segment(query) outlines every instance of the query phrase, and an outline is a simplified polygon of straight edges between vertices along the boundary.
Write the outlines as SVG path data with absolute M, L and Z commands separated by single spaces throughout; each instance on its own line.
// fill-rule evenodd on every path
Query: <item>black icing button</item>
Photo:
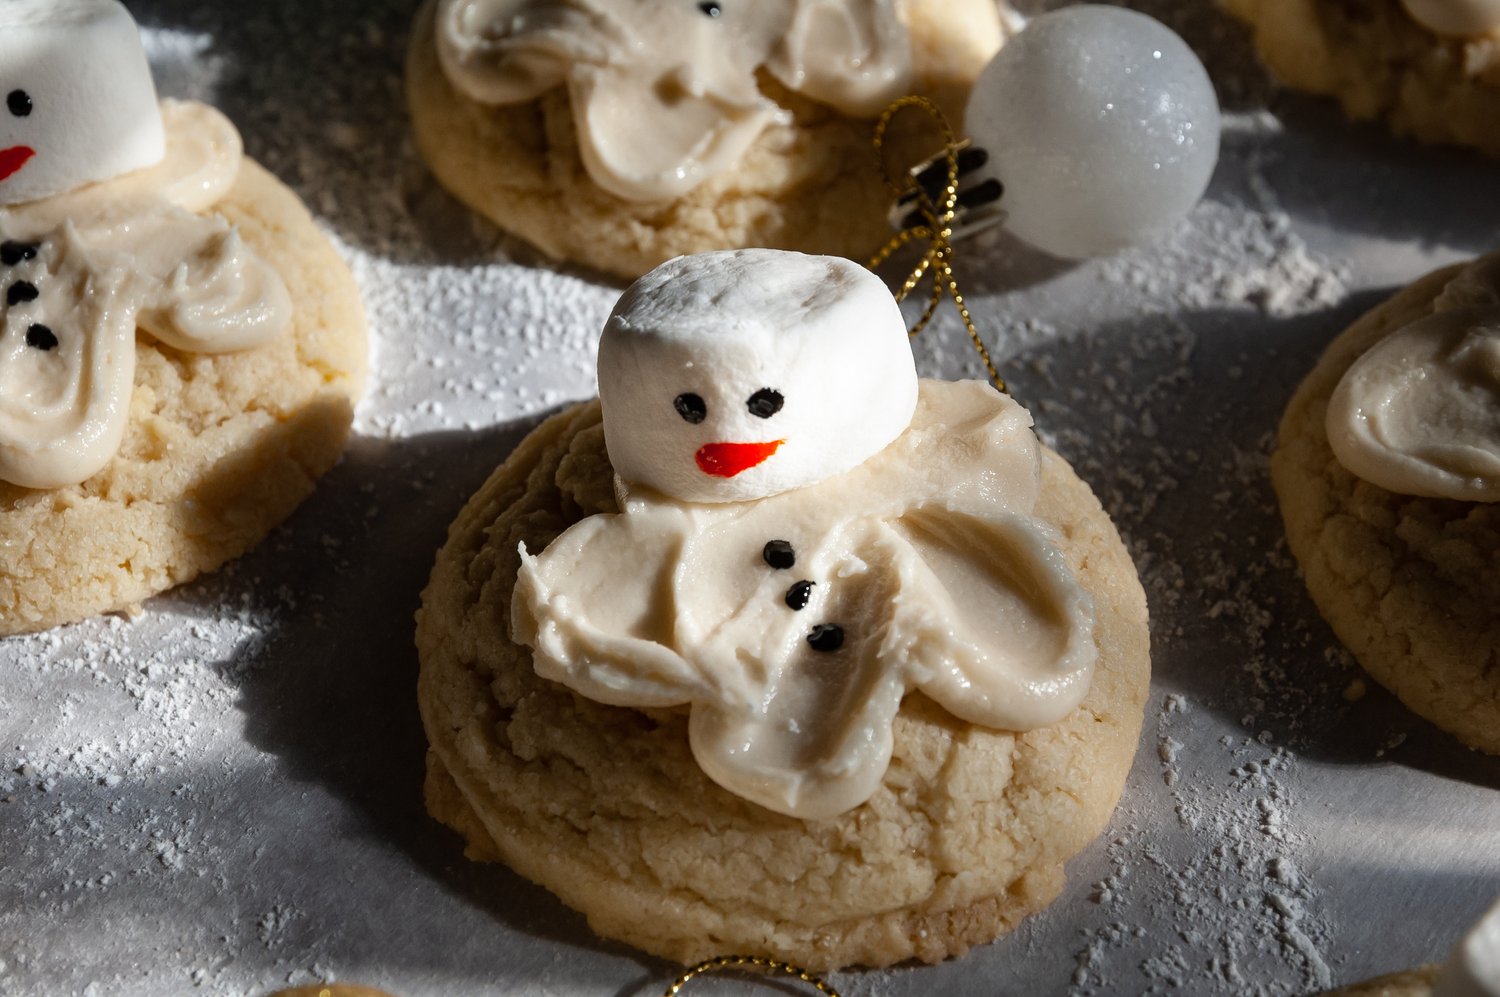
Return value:
M 766 564 L 774 569 L 783 570 L 792 568 L 795 564 L 795 554 L 792 545 L 788 540 L 770 540 L 764 545 L 762 556 Z
M 14 241 L 6 241 L 0 244 L 0 262 L 7 266 L 14 266 L 25 260 L 34 259 L 37 253 L 37 245 Z
M 10 92 L 7 96 L 7 104 L 10 111 L 15 117 L 25 117 L 31 115 L 33 108 L 33 102 L 25 90 L 17 89 Z
M 805 608 L 809 603 L 812 589 L 815 583 L 806 579 L 795 583 L 787 590 L 784 599 L 787 606 L 796 612 Z
M 33 301 L 40 295 L 35 285 L 27 281 L 17 281 L 10 286 L 6 296 L 7 304 L 13 306 L 23 303 Z
M 836 624 L 825 624 L 814 626 L 808 635 L 807 640 L 813 650 L 820 652 L 836 652 L 842 647 L 844 640 L 844 634 L 842 628 Z
M 41 324 L 33 324 L 29 327 L 26 338 L 27 345 L 44 351 L 50 351 L 59 345 L 58 339 L 49 327 Z

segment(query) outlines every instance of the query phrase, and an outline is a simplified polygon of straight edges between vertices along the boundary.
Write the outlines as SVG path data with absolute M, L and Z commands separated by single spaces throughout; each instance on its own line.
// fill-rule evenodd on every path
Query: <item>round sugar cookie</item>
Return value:
M 1500 755 L 1500 569 L 1500 505 L 1398 495 L 1356 477 L 1339 463 L 1328 442 L 1324 423 L 1329 400 L 1345 371 L 1376 342 L 1433 311 L 1433 300 L 1461 268 L 1451 267 L 1426 276 L 1369 312 L 1336 339 L 1291 399 L 1280 426 L 1278 445 L 1270 463 L 1290 548 L 1300 564 L 1310 593 L 1324 618 L 1367 671 L 1417 713 L 1476 749 Z
M 365 374 L 367 344 L 363 308 L 352 275 L 296 196 L 264 169 L 246 157 L 230 194 L 211 208 L 236 226 L 247 244 L 276 270 L 288 289 L 294 309 L 293 327 L 266 346 L 218 355 L 181 353 L 140 332 L 136 340 L 137 365 L 126 434 L 118 453 L 103 470 L 75 486 L 35 491 L 0 481 L 0 635 L 29 632 L 127 607 L 215 568 L 249 549 L 301 503 L 342 452 Z
M 784 89 L 762 72 L 761 92 L 789 113 L 766 128 L 736 163 L 676 200 L 633 202 L 608 193 L 589 178 L 580 155 L 573 111 L 565 87 L 555 87 L 527 104 L 487 106 L 459 93 L 443 73 L 434 36 L 435 0 L 428 0 L 417 16 L 406 62 L 406 93 L 418 150 L 440 183 L 466 205 L 552 257 L 631 279 L 676 256 L 716 249 L 758 246 L 867 259 L 893 235 L 886 217 L 892 199 L 879 176 L 872 146 L 874 119 L 854 118 Z M 994 0 L 908 0 L 898 6 L 911 38 L 915 90 L 938 99 L 957 126 L 970 85 L 1002 41 L 1004 30 Z M 892 162 L 914 162 L 940 150 L 940 142 L 927 132 L 923 144 L 893 151 Z
M 1120 793 L 1137 744 L 1150 672 L 1146 603 L 1133 563 L 1091 491 L 1054 452 L 1045 451 L 1038 515 L 1058 527 L 1062 549 L 1095 601 L 1099 656 L 1092 687 L 1082 705 L 1060 723 L 1017 735 L 962 722 L 917 692 L 906 696 L 894 726 L 895 752 L 882 784 L 867 802 L 828 821 L 804 821 L 771 812 L 729 793 L 705 777 L 689 751 L 686 710 L 640 710 L 600 705 L 535 675 L 529 648 L 511 642 L 509 617 L 520 541 L 535 552 L 583 516 L 616 508 L 597 401 L 562 412 L 536 429 L 469 502 L 451 527 L 418 613 L 419 704 L 430 743 L 426 794 L 429 812 L 465 837 L 470 858 L 504 862 L 585 914 L 596 932 L 685 964 L 726 952 L 774 956 L 821 971 L 851 964 L 881 966 L 912 958 L 935 962 L 1003 934 L 1059 895 L 1064 864 L 1103 829 Z
M 1468 146 L 1500 157 L 1500 33 L 1468 37 L 1443 37 L 1420 23 L 1409 14 L 1400 0 L 1366 0 L 1357 4 L 1330 0 L 1220 0 L 1226 10 L 1251 26 L 1259 55 L 1279 81 L 1295 89 L 1337 98 L 1352 119 L 1385 119 L 1396 133 L 1430 143 Z

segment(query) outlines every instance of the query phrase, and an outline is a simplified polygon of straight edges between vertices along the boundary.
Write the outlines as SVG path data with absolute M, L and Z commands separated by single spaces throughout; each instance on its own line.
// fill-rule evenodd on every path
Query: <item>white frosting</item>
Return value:
M 16 204 L 52 196 L 154 164 L 162 159 L 166 143 L 154 86 L 137 28 L 125 8 L 113 0 L 6 0 L 0 3 L 0 204 Z
M 1089 687 L 1095 655 L 1092 604 L 1055 545 L 1052 530 L 1032 515 L 1039 487 L 1039 455 L 1028 412 L 983 382 L 925 382 L 909 427 L 895 442 L 856 468 L 813 485 L 757 501 L 709 505 L 674 501 L 652 491 L 621 485 L 621 514 L 592 516 L 573 526 L 536 557 L 525 551 L 512 605 L 513 636 L 533 647 L 536 672 L 603 703 L 643 707 L 691 703 L 690 746 L 705 773 L 728 790 L 780 813 L 819 820 L 859 805 L 877 789 L 891 758 L 893 718 L 907 690 L 918 689 L 963 720 L 999 729 L 1024 730 L 1061 720 L 1081 702 Z M 778 571 L 762 554 L 768 540 L 788 541 L 796 564 Z M 815 650 L 813 628 L 830 623 L 842 628 L 837 650 Z M 793 586 L 814 582 L 800 611 L 788 601 Z
M 1051 529 L 1032 515 L 1039 488 L 1039 453 L 1028 412 L 982 382 L 918 382 L 901 313 L 881 280 L 849 260 L 756 249 L 681 257 L 653 270 L 626 291 L 607 323 L 598 354 L 603 427 L 622 513 L 593 516 L 573 526 L 536 557 L 524 551 L 512 605 L 513 636 L 533 647 L 536 672 L 601 702 L 641 707 L 691 704 L 690 742 L 700 766 L 718 784 L 769 809 L 810 820 L 830 817 L 867 800 L 881 782 L 892 750 L 891 724 L 904 694 L 915 687 L 964 720 L 1019 731 L 1060 720 L 1087 692 L 1095 656 L 1092 605 L 1054 544 Z
M 754 75 L 761 66 L 791 89 L 855 116 L 871 116 L 907 89 L 910 78 L 910 46 L 891 0 L 633 0 L 438 0 L 436 38 L 442 69 L 459 92 L 486 104 L 526 102 L 565 83 L 573 106 L 583 163 L 594 182 L 622 199 L 641 201 L 675 198 L 732 165 L 781 110 L 761 94 Z
M 157 166 L 71 193 L 0 210 L 0 342 L 0 480 L 32 488 L 60 487 L 82 481 L 102 468 L 116 452 L 125 429 L 133 383 L 137 327 L 180 351 L 219 352 L 245 349 L 268 341 L 290 326 L 291 302 L 279 275 L 252 253 L 222 217 L 196 215 L 232 186 L 242 158 L 238 133 L 219 112 L 200 104 L 166 102 L 160 111 L 169 135 L 168 154 Z M 13 287 L 25 291 L 10 302 Z
M 604 429 L 611 459 L 620 478 L 690 502 L 730 502 L 767 496 L 847 471 L 881 450 L 906 429 L 917 398 L 917 376 L 901 311 L 880 279 L 850 260 L 757 249 L 682 256 L 651 271 L 626 291 L 607 322 L 599 346 L 599 390 L 604 410 Z M 702 401 L 702 421 L 689 422 L 676 408 L 676 400 L 689 394 Z M 770 392 L 781 398 L 781 407 L 767 418 L 753 413 L 764 408 Z M 760 462 L 731 475 L 724 473 L 760 457 Z
M 1404 7 L 1412 18 L 1438 34 L 1457 36 L 1476 36 L 1500 31 L 1500 0 L 1402 0 Z
M 1500 903 L 1497 903 L 1463 939 L 1441 974 L 1432 992 L 1432 997 L 1500 997 Z
M 1492 254 L 1467 267 L 1434 302 L 1432 312 L 1378 341 L 1349 368 L 1332 395 L 1326 417 L 1327 435 L 1336 457 L 1352 473 L 1383 488 L 1401 494 L 1486 502 L 1500 501 L 1500 254 Z

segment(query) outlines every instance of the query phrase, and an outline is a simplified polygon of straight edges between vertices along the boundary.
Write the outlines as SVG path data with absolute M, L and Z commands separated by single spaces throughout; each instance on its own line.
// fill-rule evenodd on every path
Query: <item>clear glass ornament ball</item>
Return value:
M 1159 21 L 1125 8 L 1081 4 L 1037 16 L 1002 48 L 978 78 L 966 111 L 966 132 L 991 155 L 987 169 L 1003 182 L 1007 227 L 1020 238 L 1053 255 L 1076 259 L 1103 255 L 1159 238 L 1185 216 L 1205 191 L 1218 156 L 1221 113 L 1205 68 L 1182 39 Z

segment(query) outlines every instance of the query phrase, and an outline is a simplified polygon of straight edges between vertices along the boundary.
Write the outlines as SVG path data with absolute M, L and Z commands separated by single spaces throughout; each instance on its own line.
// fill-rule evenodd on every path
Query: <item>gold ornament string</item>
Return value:
M 913 95 L 899 98 L 883 112 L 876 126 L 873 141 L 877 166 L 887 188 L 900 200 L 912 195 L 924 220 L 920 225 L 903 229 L 872 258 L 868 265 L 871 270 L 878 268 L 909 243 L 925 239 L 929 246 L 895 294 L 897 302 L 904 301 L 928 274 L 932 276 L 932 290 L 927 306 L 909 334 L 914 337 L 930 322 L 945 293 L 951 297 L 995 387 L 1003 393 L 1008 393 L 1006 383 L 997 370 L 981 338 L 955 280 L 951 264 L 954 252 L 951 240 L 957 211 L 959 175 L 958 154 L 961 142 L 939 107 L 927 97 Z M 908 170 L 894 177 L 890 171 L 885 147 L 887 131 L 895 117 L 909 107 L 926 112 L 937 128 L 944 143 L 947 176 L 940 200 L 935 203 Z
M 758 972 L 769 975 L 780 975 L 794 977 L 827 997 L 841 997 L 833 987 L 807 970 L 774 959 L 752 956 L 721 956 L 703 962 L 687 970 L 664 992 L 663 997 L 677 997 L 687 983 L 696 977 L 712 973 L 737 970 Z

